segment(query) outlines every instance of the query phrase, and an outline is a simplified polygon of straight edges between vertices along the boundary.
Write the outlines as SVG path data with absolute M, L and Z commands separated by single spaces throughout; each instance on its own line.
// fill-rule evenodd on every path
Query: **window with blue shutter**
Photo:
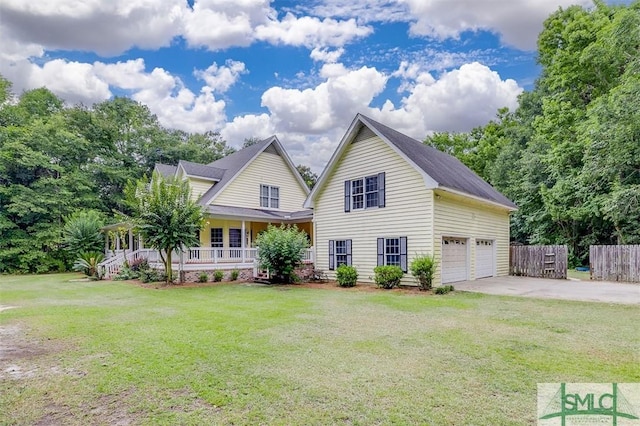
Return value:
M 385 171 L 374 175 L 345 181 L 344 192 L 344 211 L 349 212 L 353 210 L 359 210 L 385 207 L 386 203 L 385 197 L 386 193 L 385 188 Z
M 330 259 L 330 269 L 333 264 L 334 269 L 339 267 L 341 265 L 352 265 L 352 254 L 351 250 L 352 244 L 352 240 L 340 240 L 330 241 L 330 247 L 329 256 L 332 257 L 333 255 L 333 259 Z M 333 243 L 333 251 L 331 248 L 331 243 Z
M 390 238 L 377 238 L 377 266 L 388 265 L 399 266 L 405 274 L 408 270 L 408 260 L 407 237 L 394 237 Z

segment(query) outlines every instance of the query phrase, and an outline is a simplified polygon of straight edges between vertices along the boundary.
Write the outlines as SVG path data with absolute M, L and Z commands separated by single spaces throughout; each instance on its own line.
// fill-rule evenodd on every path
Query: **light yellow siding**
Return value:
M 475 261 L 476 239 L 482 239 L 493 240 L 495 245 L 496 269 L 497 276 L 508 275 L 509 269 L 509 214 L 508 210 L 495 207 L 464 197 L 442 191 L 436 190 L 434 209 L 434 250 L 437 259 L 441 259 L 442 237 L 459 237 L 468 239 L 468 259 L 469 279 L 475 280 Z M 441 285 L 441 260 L 437 270 L 434 285 Z
M 263 152 L 245 169 L 213 200 L 212 204 L 261 209 L 260 202 L 260 184 L 279 187 L 279 211 L 298 211 L 303 209 L 303 204 L 306 198 L 306 193 L 303 189 L 283 158 L 276 154 Z
M 196 201 L 213 186 L 214 182 L 207 180 L 200 179 L 189 177 L 188 179 L 191 191 L 191 196 L 192 200 Z
M 314 216 L 314 224 L 316 235 L 316 266 L 325 271 L 331 279 L 335 278 L 334 271 L 329 271 L 328 248 L 329 240 L 352 239 L 352 263 L 358 271 L 358 281 L 373 282 L 373 270 L 377 262 L 377 237 L 407 237 L 408 264 L 418 254 L 427 254 L 433 246 L 432 233 L 432 209 L 433 191 L 426 189 L 422 176 L 384 142 L 376 136 L 349 145 L 315 201 Z M 368 176 L 385 171 L 386 206 L 382 208 L 374 208 L 344 212 L 344 181 Z M 408 285 L 415 284 L 411 274 L 406 273 L 402 283 Z
M 229 229 L 233 228 L 238 229 L 242 229 L 242 220 L 228 220 L 211 218 L 207 218 L 200 233 L 201 247 L 211 247 L 211 228 L 223 228 L 223 240 L 224 248 L 229 248 Z M 245 220 L 245 241 L 246 247 L 251 247 L 250 236 L 251 238 L 251 222 Z

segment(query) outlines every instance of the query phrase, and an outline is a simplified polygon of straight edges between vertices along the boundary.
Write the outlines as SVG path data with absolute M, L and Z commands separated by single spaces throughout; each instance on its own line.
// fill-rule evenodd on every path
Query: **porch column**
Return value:
M 120 250 L 120 235 L 116 235 L 116 252 L 119 252 Z
M 105 233 L 105 258 L 107 258 L 109 253 L 109 233 L 107 230 Z
M 241 241 L 242 259 L 242 263 L 245 263 L 246 257 L 245 248 L 246 250 L 246 239 L 245 222 L 246 221 L 242 220 L 241 229 Z
M 129 247 L 129 251 L 132 252 L 133 250 L 133 234 L 131 228 L 130 228 L 128 232 Z

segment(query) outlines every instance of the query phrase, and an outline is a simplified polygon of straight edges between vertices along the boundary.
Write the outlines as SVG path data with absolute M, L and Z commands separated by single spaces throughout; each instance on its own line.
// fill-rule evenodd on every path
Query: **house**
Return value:
M 174 257 L 175 261 L 180 263 L 179 267 L 186 271 L 209 271 L 217 269 L 235 269 L 244 270 L 253 269 L 256 256 L 255 241 L 259 233 L 270 225 L 293 224 L 308 234 L 309 240 L 313 242 L 312 210 L 301 208 L 309 193 L 309 189 L 275 135 L 211 163 L 205 165 L 181 160 L 176 166 L 161 164 L 156 164 L 154 171 L 163 175 L 189 180 L 192 198 L 205 208 L 205 223 L 199 234 L 200 246 L 190 248 Z M 122 250 L 120 261 L 113 256 L 104 265 L 108 275 L 116 274 L 126 255 L 129 261 L 143 256 L 151 261 L 157 260 L 157 254 L 144 247 L 144 242 L 133 237 L 129 231 L 128 242 L 123 245 L 131 250 Z M 310 261 L 314 255 L 311 247 L 305 254 L 305 260 Z M 116 241 L 118 248 L 123 244 Z
M 359 114 L 353 121 L 304 204 L 304 208 L 313 209 L 314 242 L 316 268 L 326 270 L 330 278 L 334 278 L 336 268 L 341 264 L 352 265 L 358 269 L 359 281 L 372 282 L 376 265 L 398 265 L 407 273 L 412 258 L 424 254 L 434 254 L 439 264 L 433 285 L 509 274 L 509 213 L 517 209 L 516 205 L 475 174 L 458 160 L 369 118 Z M 401 282 L 407 285 L 416 284 L 408 272 Z

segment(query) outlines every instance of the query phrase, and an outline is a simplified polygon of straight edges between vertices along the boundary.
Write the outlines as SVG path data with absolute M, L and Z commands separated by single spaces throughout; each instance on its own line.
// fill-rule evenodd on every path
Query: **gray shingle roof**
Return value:
M 191 176 L 197 177 L 201 177 L 209 179 L 218 180 L 222 179 L 223 175 L 225 174 L 225 170 L 223 169 L 197 163 L 181 160 L 179 162 L 179 166 L 182 166 L 186 173 Z
M 407 136 L 389 127 L 375 121 L 363 115 L 359 114 L 360 119 L 373 130 L 390 142 L 427 174 L 438 183 L 438 186 L 455 190 L 513 208 L 518 208 L 513 202 L 499 192 L 456 158 Z
M 283 221 L 304 219 L 309 220 L 313 217 L 313 210 L 305 210 L 294 212 L 288 212 L 246 208 L 242 207 L 215 205 L 208 205 L 206 211 L 210 214 L 215 215 L 234 216 L 277 221 Z
M 174 176 L 177 168 L 176 166 L 162 164 L 160 163 L 156 163 L 154 169 L 164 177 L 169 177 Z

